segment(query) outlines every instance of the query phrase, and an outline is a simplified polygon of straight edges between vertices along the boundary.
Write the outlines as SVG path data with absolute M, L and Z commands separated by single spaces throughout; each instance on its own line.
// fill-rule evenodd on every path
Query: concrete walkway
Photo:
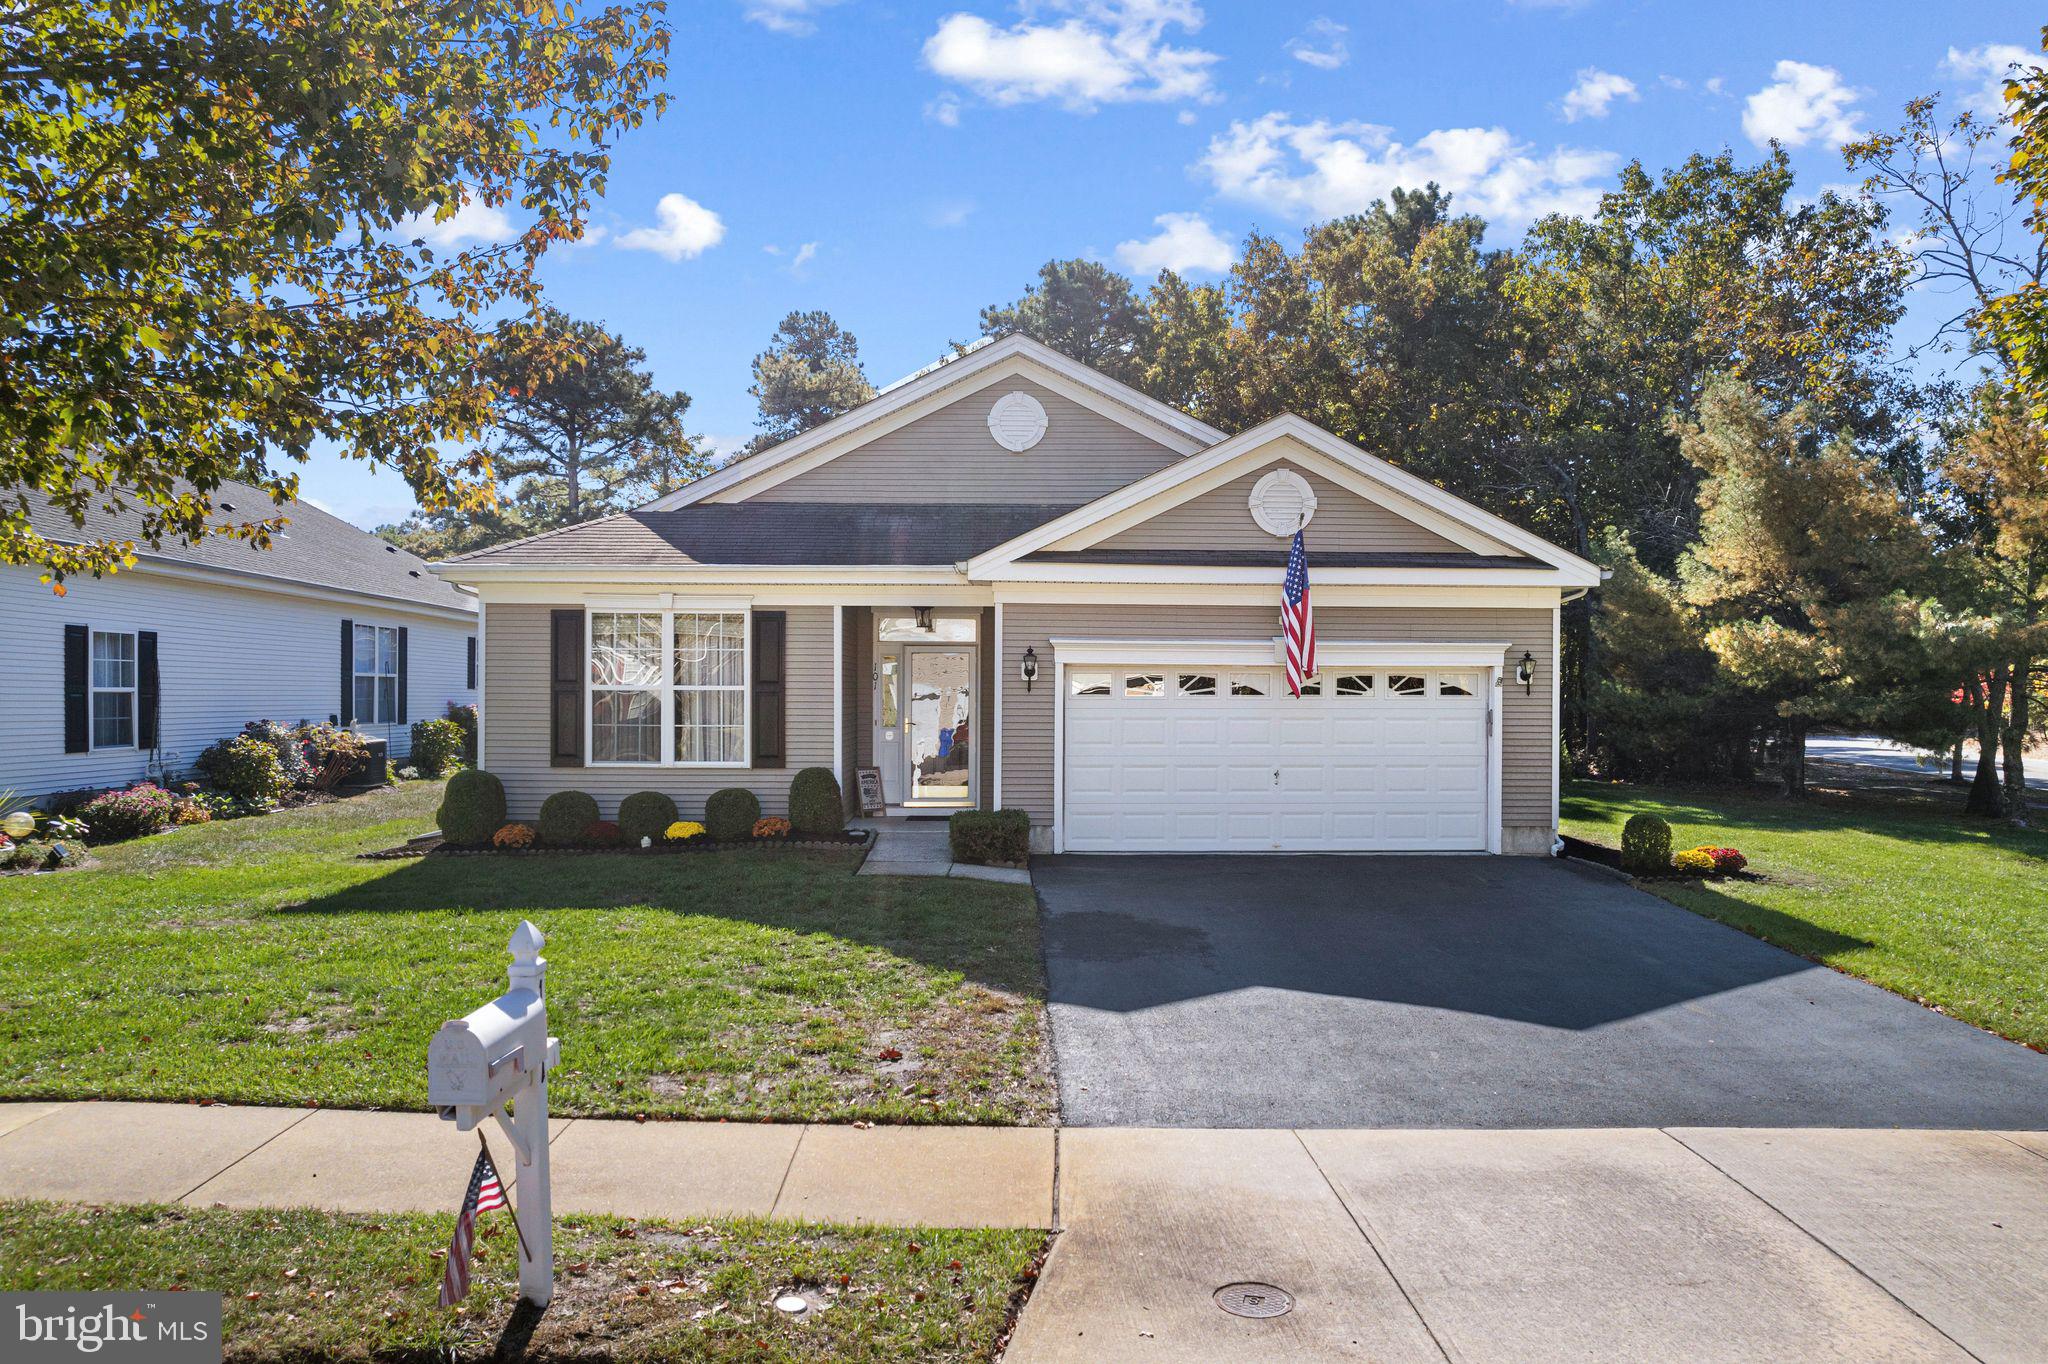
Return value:
M 1505 1131 L 873 1128 L 756 1124 L 649 1123 L 578 1119 L 556 1123 L 551 1148 L 558 1210 L 688 1220 L 725 1213 L 897 1225 L 1061 1227 L 1007 1361 L 1288 1361 L 1809 1360 L 2039 1360 L 2048 1308 L 2048 1133 L 1706 1128 Z M 427 1115 L 221 1106 L 0 1103 L 0 1198 L 315 1207 L 354 1211 L 450 1210 L 473 1160 L 474 1140 Z M 1270 1283 L 1292 1297 L 1292 1311 L 1266 1320 L 1226 1315 L 1213 1295 L 1235 1282 Z
M 873 830 L 876 842 L 857 874 L 903 876 L 951 876 L 1015 884 L 1031 884 L 1028 870 L 981 866 L 954 862 L 951 857 L 949 828 L 943 819 L 891 816 L 854 821 L 850 827 Z

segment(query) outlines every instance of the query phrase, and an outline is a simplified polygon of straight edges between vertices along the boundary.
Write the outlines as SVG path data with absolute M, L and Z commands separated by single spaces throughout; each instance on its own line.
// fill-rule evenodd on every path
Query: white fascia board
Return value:
M 1241 460 L 1248 465 L 1273 441 L 1286 436 L 1332 462 L 1328 468 L 1345 476 L 1337 480 L 1363 495 L 1383 501 L 1390 495 L 1401 499 L 1390 508 L 1442 532 L 1446 526 L 1473 532 L 1554 566 L 1569 585 L 1598 585 L 1599 567 L 1372 455 L 1289 412 L 1124 487 L 979 555 L 966 565 L 970 577 L 988 579 L 999 566 L 1078 535 L 1083 530 Z M 1421 519 L 1430 512 L 1434 525 Z M 1211 480 L 1211 488 L 1229 479 Z
M 1250 605 L 1279 608 L 1276 582 L 1253 584 L 1128 585 L 1092 583 L 1056 584 L 995 584 L 992 589 L 994 602 L 1015 606 L 1110 605 L 1142 610 L 1145 606 Z M 1555 587 L 1424 586 L 1416 585 L 1325 585 L 1317 587 L 1314 600 L 1319 608 L 1372 607 L 1444 610 L 1535 610 L 1547 613 L 1556 607 L 1561 592 Z
M 955 565 L 907 566 L 902 565 L 782 566 L 693 564 L 669 566 L 627 566 L 596 564 L 539 565 L 494 565 L 453 563 L 435 566 L 436 573 L 450 581 L 462 583 L 523 582 L 555 583 L 600 581 L 677 584 L 848 583 L 900 583 L 908 586 L 967 583 Z
M 1210 584 L 1266 584 L 1277 590 L 1285 575 L 1282 567 L 1066 564 L 1030 563 L 992 565 L 974 576 L 976 582 L 1001 583 Z M 1548 587 L 1553 589 L 1581 585 L 1563 570 L 1548 568 L 1319 567 L 1310 555 L 1310 575 L 1313 590 L 1340 585 L 1456 585 L 1476 587 Z
M 347 605 L 369 604 L 380 610 L 404 611 L 444 620 L 475 623 L 478 608 L 473 604 L 459 607 L 430 604 L 373 592 L 334 588 L 235 569 L 177 563 L 140 556 L 135 564 L 120 571 L 223 586 L 240 586 L 288 597 Z
M 727 582 L 714 584 L 680 583 L 671 578 L 656 582 L 628 582 L 614 577 L 596 581 L 568 582 L 564 580 L 488 582 L 480 587 L 481 598 L 490 605 L 560 605 L 598 594 L 616 598 L 647 599 L 666 592 L 681 600 L 721 597 L 746 597 L 757 608 L 805 605 L 872 606 L 905 609 L 915 606 L 970 609 L 994 604 L 991 588 L 962 584 L 872 584 Z
M 1195 666 L 1266 665 L 1285 663 L 1283 637 L 1276 636 L 1261 640 L 1129 640 L 1054 637 L 1048 641 L 1059 661 L 1067 665 Z M 1325 640 L 1317 639 L 1318 668 L 1392 666 L 1498 668 L 1511 645 L 1506 642 Z
M 743 483 L 761 482 L 764 475 L 815 454 L 822 456 L 781 475 L 785 479 L 845 452 L 838 444 L 851 448 L 923 413 L 902 416 L 911 409 L 923 409 L 935 396 L 950 401 L 1002 377 L 990 372 L 1023 360 L 1081 390 L 1087 396 L 1066 393 L 1103 416 L 1139 430 L 1184 454 L 1222 441 L 1225 433 L 1115 381 L 1028 337 L 1012 335 L 879 395 L 866 404 L 746 460 L 734 462 L 646 505 L 645 510 L 668 510 L 708 500 Z

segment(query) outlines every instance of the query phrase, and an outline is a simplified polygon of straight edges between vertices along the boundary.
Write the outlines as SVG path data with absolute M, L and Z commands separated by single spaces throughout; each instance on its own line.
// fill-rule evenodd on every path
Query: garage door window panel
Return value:
M 1229 688 L 1231 697 L 1262 697 L 1268 695 L 1268 679 L 1264 673 L 1240 673 L 1229 674 Z
M 1071 694 L 1078 697 L 1107 697 L 1111 695 L 1111 676 L 1108 672 L 1076 671 L 1070 673 L 1070 684 Z
M 1178 680 L 1178 694 L 1182 696 L 1214 697 L 1217 693 L 1217 679 L 1215 674 L 1180 674 Z
M 1165 675 L 1150 673 L 1131 673 L 1124 676 L 1123 694 L 1127 697 L 1159 697 L 1165 694 Z
M 1335 685 L 1335 695 L 1340 698 L 1372 698 L 1375 694 L 1375 675 L 1370 673 L 1350 673 L 1337 675 Z
M 1399 673 L 1389 673 L 1387 679 L 1387 692 L 1390 697 L 1407 698 L 1425 697 L 1428 693 L 1428 678 L 1421 674 Z

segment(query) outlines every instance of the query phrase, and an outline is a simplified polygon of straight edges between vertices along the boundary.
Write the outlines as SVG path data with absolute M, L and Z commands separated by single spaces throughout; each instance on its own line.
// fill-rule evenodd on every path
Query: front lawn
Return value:
M 1645 883 L 1645 889 L 1692 910 L 2031 1046 L 2048 1047 L 2048 834 L 1963 818 L 1949 803 L 1876 793 L 1814 795 L 1795 803 L 1749 789 L 1675 788 L 1579 782 L 1568 784 L 1563 804 L 1563 832 L 1618 848 L 1622 822 L 1640 810 L 1659 814 L 1673 825 L 1673 849 L 1716 843 L 1741 848 L 1762 880 Z
M 515 1312 L 517 1248 L 507 1213 L 486 1214 L 471 1296 L 458 1309 L 440 1309 L 435 1298 L 454 1218 L 448 1215 L 351 1216 L 309 1211 L 245 1211 L 177 1206 L 88 1208 L 32 1203 L 0 1203 L 0 1290 L 204 1290 L 224 1293 L 223 1343 L 228 1360 L 373 1361 L 490 1358 L 506 1345 L 505 1357 L 548 1360 L 845 1361 L 853 1364 L 994 1359 L 1047 1240 L 1040 1231 L 849 1228 L 728 1219 L 683 1226 L 594 1217 L 556 1219 L 557 1295 L 545 1313 Z M 774 1308 L 774 1297 L 795 1289 L 817 1305 L 797 1317 Z
M 522 916 L 547 933 L 551 1019 L 564 1053 L 550 1088 L 558 1114 L 1031 1124 L 1050 1119 L 1056 1104 L 1046 1044 L 1037 914 L 1029 889 L 958 879 L 853 878 L 854 852 L 784 849 L 652 858 L 632 854 L 362 861 L 354 854 L 390 847 L 431 827 L 439 785 L 419 783 L 334 804 L 193 828 L 97 850 L 91 868 L 0 881 L 0 1097 L 170 1099 L 424 1109 L 424 1049 L 434 1029 L 503 990 L 506 938 Z

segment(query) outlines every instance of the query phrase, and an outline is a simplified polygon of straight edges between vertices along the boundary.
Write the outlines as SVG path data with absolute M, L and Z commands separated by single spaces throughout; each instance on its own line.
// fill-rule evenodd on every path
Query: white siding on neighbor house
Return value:
M 532 820 L 546 796 L 560 790 L 582 790 L 595 798 L 605 818 L 613 818 L 621 798 L 640 790 L 660 790 L 675 799 L 684 818 L 701 820 L 705 798 L 720 788 L 743 787 L 756 793 L 765 815 L 786 815 L 789 784 L 798 769 L 811 766 L 833 767 L 833 617 L 838 608 L 824 605 L 776 607 L 786 611 L 787 678 L 785 685 L 786 766 L 782 768 L 660 766 L 656 764 L 559 767 L 550 765 L 550 616 L 553 609 L 583 607 L 566 600 L 560 606 L 504 604 L 486 605 L 483 722 L 483 766 L 504 782 L 510 819 Z
M 357 725 L 359 733 L 388 740 L 394 760 L 410 752 L 409 722 L 442 715 L 448 702 L 475 702 L 467 681 L 467 645 L 476 625 L 367 601 L 350 604 L 297 597 L 233 583 L 188 581 L 131 570 L 106 579 L 72 578 L 60 599 L 29 568 L 0 567 L 0 756 L 0 790 L 24 796 L 126 784 L 148 776 L 149 752 L 135 747 L 64 753 L 64 626 L 78 623 L 99 631 L 158 632 L 161 750 L 174 775 L 188 769 L 204 747 L 254 719 L 325 720 L 340 706 L 340 621 L 408 628 L 408 724 Z

